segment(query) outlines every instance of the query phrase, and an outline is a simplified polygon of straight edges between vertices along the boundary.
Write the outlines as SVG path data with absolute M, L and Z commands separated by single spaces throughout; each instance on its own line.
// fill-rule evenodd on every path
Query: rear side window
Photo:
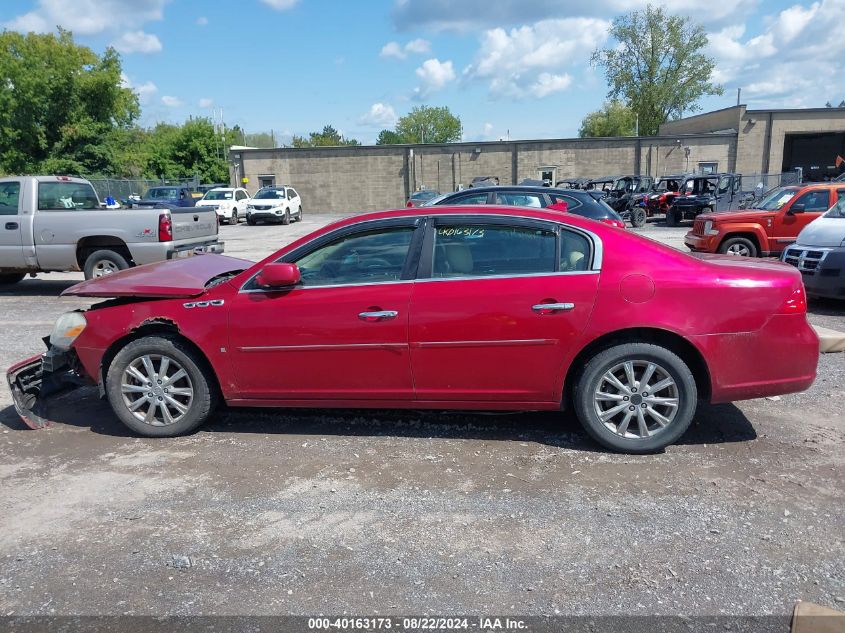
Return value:
M 461 224 L 436 226 L 432 270 L 434 278 L 464 277 L 478 277 L 498 275 L 519 275 L 555 272 L 557 251 L 555 234 L 549 230 L 517 226 L 509 226 Z
M 99 201 L 91 185 L 83 183 L 65 182 L 39 182 L 38 187 L 38 211 L 67 211 L 93 209 L 99 208 Z
M 553 203 L 565 202 L 568 206 L 568 210 L 571 211 L 582 206 L 581 201 L 576 198 L 572 196 L 563 195 L 557 194 L 550 194 Z
M 466 205 L 485 204 L 487 203 L 488 195 L 487 193 L 478 193 L 480 194 L 475 194 L 458 197 L 455 199 L 444 200 L 444 204 Z
M 589 262 L 590 250 L 590 242 L 585 236 L 568 230 L 561 230 L 560 270 L 569 272 L 586 270 Z
M 17 215 L 19 210 L 20 182 L 5 182 L 0 185 L 0 215 Z

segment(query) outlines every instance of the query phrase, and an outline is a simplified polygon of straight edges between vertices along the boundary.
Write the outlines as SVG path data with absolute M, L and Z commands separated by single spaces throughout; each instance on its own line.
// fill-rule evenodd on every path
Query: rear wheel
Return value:
M 633 227 L 640 228 L 646 224 L 646 214 L 644 209 L 640 207 L 634 207 L 630 213 L 631 223 Z
M 658 345 L 642 343 L 630 343 L 615 346 L 597 354 L 586 365 L 575 386 L 573 400 L 578 418 L 590 436 L 604 446 L 613 450 L 628 453 L 648 453 L 658 451 L 673 443 L 685 432 L 692 420 L 697 402 L 697 387 L 691 371 L 681 358 L 672 352 Z
M 90 279 L 105 276 L 127 269 L 130 263 L 120 254 L 114 251 L 105 249 L 92 252 L 86 259 L 83 268 L 85 278 Z
M 130 342 L 116 355 L 108 370 L 106 381 L 106 391 L 111 407 L 122 422 L 138 434 L 153 437 L 169 437 L 187 433 L 195 429 L 209 417 L 216 405 L 216 393 L 210 369 L 202 358 L 176 337 L 164 336 L 149 336 Z
M 718 249 L 720 253 L 746 257 L 757 257 L 757 246 L 749 239 L 741 237 L 735 237 L 724 240 Z
M 19 282 L 25 277 L 25 273 L 9 273 L 5 274 L 0 274 L 0 285 L 11 285 L 15 284 Z

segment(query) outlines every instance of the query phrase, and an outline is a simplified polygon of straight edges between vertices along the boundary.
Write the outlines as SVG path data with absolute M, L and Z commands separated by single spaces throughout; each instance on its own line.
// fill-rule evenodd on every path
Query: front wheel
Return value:
M 25 273 L 9 273 L 5 274 L 0 274 L 0 285 L 12 285 L 17 283 L 21 281 L 25 277 Z
M 290 223 L 290 210 L 286 209 L 283 217 L 281 221 L 281 224 L 285 225 L 289 225 Z
M 586 365 L 575 385 L 573 399 L 577 416 L 587 433 L 598 442 L 611 450 L 628 453 L 649 453 L 658 451 L 675 442 L 688 428 L 695 412 L 697 401 L 697 387 L 691 371 L 684 361 L 674 353 L 658 345 L 643 343 L 629 343 L 615 346 L 597 354 Z
M 630 213 L 631 223 L 633 227 L 639 228 L 643 227 L 646 223 L 646 214 L 644 209 L 640 207 L 634 207 Z
M 215 408 L 216 392 L 212 385 L 211 370 L 200 356 L 178 338 L 167 336 L 147 336 L 131 342 L 118 352 L 109 367 L 106 379 L 106 391 L 110 405 L 120 420 L 138 434 L 151 437 L 167 437 L 180 435 L 192 431 L 205 422 Z
M 757 257 L 757 247 L 751 240 L 741 237 L 728 238 L 720 245 L 718 249 L 720 253 L 744 257 Z
M 256 224 L 256 220 L 249 214 L 247 214 L 247 223 L 249 226 L 253 226 Z
M 230 218 L 229 223 L 231 225 L 237 225 L 238 223 L 238 213 L 236 209 L 234 209 Z
M 673 208 L 669 208 L 666 213 L 666 225 L 670 227 L 674 227 L 678 225 L 679 219 L 677 212 Z

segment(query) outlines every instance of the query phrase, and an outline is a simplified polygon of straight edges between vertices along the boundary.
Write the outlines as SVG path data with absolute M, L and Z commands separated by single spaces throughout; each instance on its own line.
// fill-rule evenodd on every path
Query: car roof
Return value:
M 469 189 L 465 189 L 458 192 L 452 192 L 448 194 L 446 200 L 452 197 L 463 193 L 473 195 L 480 193 L 518 191 L 529 193 L 546 193 L 550 192 L 572 194 L 584 196 L 590 196 L 589 192 L 585 190 L 553 187 L 526 185 L 499 185 L 497 186 L 475 187 Z

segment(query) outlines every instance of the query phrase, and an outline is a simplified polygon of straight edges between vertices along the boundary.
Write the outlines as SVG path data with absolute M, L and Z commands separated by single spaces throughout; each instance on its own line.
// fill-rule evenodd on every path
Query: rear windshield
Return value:
M 255 199 L 285 199 L 285 195 L 283 190 L 266 189 L 260 191 L 256 194 Z
M 584 199 L 584 204 L 576 208 L 571 210 L 573 213 L 596 220 L 609 219 L 621 220 L 621 216 L 615 211 L 602 199 L 596 200 L 590 195 L 589 200 Z
M 179 197 L 179 190 L 176 188 L 152 188 L 147 193 L 146 197 L 149 199 L 159 200 L 164 199 L 175 199 Z
M 778 210 L 794 197 L 798 191 L 798 187 L 779 187 L 772 190 L 765 195 L 760 202 L 754 205 L 754 208 L 772 211 Z
M 213 190 L 208 192 L 207 192 L 204 198 L 206 200 L 231 200 L 233 196 L 233 191 Z

